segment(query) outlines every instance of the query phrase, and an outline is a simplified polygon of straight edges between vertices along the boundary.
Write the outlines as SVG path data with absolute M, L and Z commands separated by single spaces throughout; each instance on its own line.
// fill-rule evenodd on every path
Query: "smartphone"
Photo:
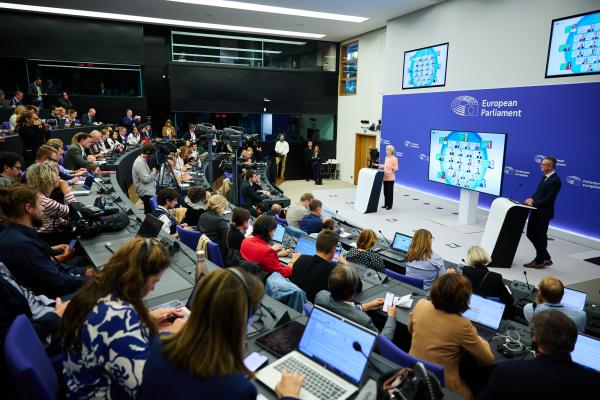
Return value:
M 75 239 L 73 240 L 71 240 L 69 244 L 69 246 L 72 250 L 74 248 L 77 242 L 77 240 Z
M 265 355 L 258 352 L 254 352 L 247 356 L 244 360 L 244 364 L 248 370 L 252 372 L 256 371 L 268 363 L 268 356 Z
M 336 251 L 333 258 L 332 257 L 332 262 L 336 263 L 337 262 L 339 261 L 340 253 L 341 255 L 342 248 L 339 244 L 336 248 Z

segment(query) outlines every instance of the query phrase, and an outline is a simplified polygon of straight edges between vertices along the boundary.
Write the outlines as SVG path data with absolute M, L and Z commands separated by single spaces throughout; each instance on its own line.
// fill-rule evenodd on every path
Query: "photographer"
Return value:
M 156 183 L 155 181 L 157 174 L 156 168 L 150 169 L 148 163 L 153 157 L 156 151 L 155 145 L 149 144 L 143 146 L 140 156 L 134 161 L 132 169 L 132 179 L 138 196 L 142 201 L 144 205 L 144 213 L 148 214 L 153 211 L 150 202 L 150 198 L 156 195 Z

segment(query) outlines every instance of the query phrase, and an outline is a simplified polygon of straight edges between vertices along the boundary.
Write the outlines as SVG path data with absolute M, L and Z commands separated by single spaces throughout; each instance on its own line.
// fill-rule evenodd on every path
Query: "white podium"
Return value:
M 354 204 L 354 208 L 361 213 L 369 213 L 377 211 L 383 180 L 383 171 L 369 168 L 362 168 L 359 172 L 357 187 Z
M 511 268 L 517 248 L 530 210 L 536 208 L 512 201 L 506 198 L 499 197 L 492 202 L 481 243 L 481 247 L 485 249 L 491 256 L 492 260 L 490 266 L 498 268 Z

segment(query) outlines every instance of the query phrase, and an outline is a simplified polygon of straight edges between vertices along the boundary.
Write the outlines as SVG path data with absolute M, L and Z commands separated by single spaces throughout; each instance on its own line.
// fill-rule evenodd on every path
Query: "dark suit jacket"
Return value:
M 312 256 L 302 255 L 298 259 L 294 264 L 291 281 L 303 290 L 306 294 L 307 298 L 310 302 L 314 303 L 316 294 L 322 290 L 327 290 L 329 276 L 336 264 L 328 261 L 316 255 Z
M 23 104 L 23 101 L 17 100 L 14 96 L 10 101 L 10 106 L 15 106 Z
M 220 244 L 229 226 L 229 223 L 227 219 L 211 210 L 208 210 L 199 217 L 198 223 L 198 227 L 199 231 L 206 235 L 213 243 Z
M 537 208 L 536 211 L 546 218 L 551 219 L 554 217 L 554 206 L 557 195 L 561 188 L 561 181 L 556 172 L 548 178 L 544 177 L 543 176 L 535 192 L 532 196 L 533 200 L 533 206 Z
M 63 107 L 67 110 L 72 109 L 74 108 L 73 103 L 69 100 L 67 100 L 62 97 L 61 97 L 57 100 L 57 104 L 58 104 L 62 107 Z
M 463 267 L 463 273 L 471 282 L 473 290 L 473 293 L 485 297 L 496 297 L 500 299 L 500 301 L 506 305 L 506 307 L 504 315 L 507 316 L 514 302 L 514 299 L 504 284 L 501 274 L 495 272 L 489 271 L 487 267 L 478 265 L 473 267 Z
M 81 151 L 81 147 L 77 144 L 72 146 L 64 155 L 64 167 L 70 170 L 77 170 L 80 168 L 88 168 L 90 164 L 87 159 L 83 157 Z
M 246 180 L 242 183 L 240 193 L 243 199 L 243 203 L 242 206 L 248 208 L 265 199 L 268 196 L 264 196 L 255 191 L 249 181 Z
M 32 103 L 37 100 L 38 94 L 37 88 L 35 84 L 36 83 L 31 82 L 28 86 L 26 93 L 30 103 Z M 40 87 L 40 91 L 41 93 L 41 89 Z
M 128 133 L 131 133 L 132 129 L 132 127 L 137 125 L 137 122 L 132 118 L 126 116 L 122 118 L 122 125 L 126 127 Z
M 191 134 L 188 129 L 184 135 L 183 136 L 183 140 L 191 140 Z M 196 133 L 195 141 L 199 140 L 198 139 L 198 136 Z
M 600 392 L 600 373 L 581 366 L 573 362 L 569 354 L 539 354 L 535 359 L 527 360 L 508 361 L 496 364 L 486 389 L 479 395 L 478 400 L 509 399 L 533 399 L 554 400 L 595 398 Z
M 95 121 L 95 117 L 91 117 L 86 113 L 81 116 L 81 120 L 80 121 L 82 126 L 92 126 Z

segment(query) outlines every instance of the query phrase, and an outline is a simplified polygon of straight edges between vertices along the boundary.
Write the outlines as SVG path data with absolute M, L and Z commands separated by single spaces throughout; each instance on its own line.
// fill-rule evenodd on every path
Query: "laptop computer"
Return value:
M 322 210 L 322 216 L 321 214 L 322 218 L 323 218 L 327 216 L 333 217 L 334 215 L 334 213 L 330 211 L 323 209 Z
M 578 334 L 578 335 L 574 351 L 571 353 L 571 357 L 574 362 L 600 372 L 600 340 L 583 334 Z
M 285 227 L 281 224 L 277 224 L 277 225 L 274 236 L 273 235 L 272 241 L 276 243 L 282 243 L 283 241 L 284 236 L 285 232 Z
M 392 243 L 389 249 L 384 250 L 378 253 L 388 257 L 400 261 L 404 261 L 404 256 L 408 251 L 409 248 L 412 241 L 412 237 L 401 233 L 400 232 L 396 232 Z
M 311 313 L 297 350 L 293 351 L 259 371 L 256 375 L 257 379 L 273 390 L 281 378 L 281 369 L 290 372 L 301 372 L 305 377 L 305 381 L 300 393 L 300 399 L 331 399 L 339 400 L 346 399 L 358 391 L 358 387 L 363 378 L 366 368 L 368 359 L 375 343 L 377 333 L 370 330 L 316 305 Z M 364 355 L 353 347 L 360 347 Z
M 91 190 L 92 187 L 94 182 L 95 176 L 95 174 L 90 172 L 88 172 L 85 180 L 82 186 L 85 190 Z
M 138 231 L 136 235 L 146 238 L 153 238 L 157 237 L 160 232 L 162 228 L 164 223 L 158 218 L 150 214 L 147 214 Z
M 470 300 L 469 309 L 462 314 L 466 318 L 470 319 L 477 330 L 478 334 L 483 338 L 488 341 L 493 338 L 496 334 L 500 325 L 505 307 L 505 304 L 498 302 L 473 294 L 472 293 Z
M 564 288 L 564 293 L 562 298 L 561 303 L 567 307 L 577 310 L 583 311 L 584 309 L 587 297 L 587 293 L 585 292 L 575 290 L 566 288 Z
M 307 255 L 311 256 L 316 254 L 316 239 L 308 236 L 300 236 L 294 248 L 293 253 L 301 253 L 301 255 Z M 291 257 L 280 257 L 279 259 L 283 264 L 287 264 L 291 261 Z

